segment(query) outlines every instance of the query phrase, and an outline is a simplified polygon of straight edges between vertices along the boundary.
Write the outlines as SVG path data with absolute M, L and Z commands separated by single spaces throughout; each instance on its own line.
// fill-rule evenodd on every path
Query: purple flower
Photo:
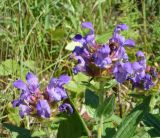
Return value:
M 37 76 L 30 72 L 26 75 L 26 79 L 28 84 L 29 91 L 32 93 L 34 93 L 39 90 L 39 85 Z
M 142 51 L 138 51 L 136 54 L 136 57 L 140 57 L 144 58 L 145 56 L 143 52 Z
M 86 41 L 84 37 L 80 34 L 78 34 L 74 36 L 72 40 L 76 42 L 78 42 L 83 46 L 87 45 L 86 44 Z M 79 47 L 80 49 L 80 46 L 76 46 Z
M 39 89 L 38 79 L 33 73 L 29 72 L 26 76 L 27 84 L 22 81 L 23 80 L 18 80 L 13 83 L 13 86 L 17 88 L 18 89 L 22 90 L 24 92 L 31 93 L 35 93 L 40 90 Z
M 31 110 L 31 109 L 28 105 L 20 104 L 19 107 L 20 111 L 19 109 L 19 114 L 21 117 L 22 118 L 25 116 L 30 114 Z
M 70 79 L 70 77 L 66 75 L 61 75 L 58 79 L 56 78 L 52 78 L 50 81 L 49 85 L 47 87 L 46 91 L 48 95 L 50 102 L 55 102 L 60 101 L 67 98 L 68 97 L 66 92 L 63 86 L 65 84 L 69 83 Z
M 136 53 L 137 61 L 137 62 L 132 63 L 132 67 L 134 71 L 132 77 L 130 79 L 135 83 L 137 83 L 141 81 L 145 76 L 146 62 L 146 60 L 143 52 L 139 51 Z
M 15 107 L 21 105 L 19 104 L 24 104 L 28 103 L 32 101 L 31 97 L 33 96 L 31 95 L 37 94 L 39 92 L 39 88 L 38 79 L 33 73 L 29 72 L 26 76 L 27 84 L 21 80 L 16 80 L 13 84 L 13 86 L 22 91 L 20 96 L 19 99 L 15 100 L 12 103 L 14 108 Z
M 116 80 L 120 83 L 122 83 L 128 79 L 128 78 L 133 72 L 132 66 L 130 62 L 123 63 L 121 62 L 117 62 L 114 68 L 113 72 Z
M 80 56 L 75 56 L 75 58 L 78 62 L 78 64 L 73 68 L 73 72 L 75 75 L 79 72 L 85 72 L 86 70 L 86 68 L 84 59 Z
M 116 33 L 120 32 L 118 31 L 128 30 L 128 26 L 125 24 L 121 24 L 117 25 L 117 26 L 114 31 Z
M 134 83 L 139 82 L 144 78 L 145 74 L 145 70 L 141 70 L 143 69 L 141 68 L 140 67 L 137 63 L 137 69 L 136 70 L 134 66 L 133 68 L 134 72 L 130 78 L 130 81 L 131 79 Z M 134 62 L 136 63 L 138 62 Z M 138 66 L 139 66 L 139 67 L 138 68 Z
M 89 30 L 89 32 L 84 36 L 83 36 L 79 34 L 75 35 L 75 38 L 74 36 L 73 41 L 80 42 L 82 46 L 82 47 L 77 45 L 73 51 L 71 57 L 71 58 L 76 60 L 78 63 L 73 69 L 73 73 L 76 74 L 79 72 L 86 72 L 87 67 L 88 68 L 90 67 L 88 67 L 91 61 L 93 49 L 94 49 L 96 45 L 95 40 L 93 25 L 89 22 L 84 22 L 81 24 L 82 28 L 90 29 Z
M 133 73 L 131 77 L 128 79 L 131 80 L 132 84 L 132 87 L 135 88 L 140 88 L 146 90 L 150 89 L 153 85 L 154 87 L 154 84 L 152 80 L 151 75 L 147 74 L 146 73 L 146 61 L 144 53 L 142 51 L 138 51 L 136 54 L 137 60 L 137 62 L 132 63 Z
M 13 99 L 12 104 L 14 108 L 20 105 L 21 102 L 19 100 L 18 98 L 18 100 L 14 100 Z
M 111 65 L 112 62 L 110 56 L 109 58 L 110 49 L 108 45 L 104 45 L 98 49 L 93 55 L 94 62 L 98 67 L 102 68 L 106 68 Z
M 134 47 L 135 46 L 135 42 L 131 39 L 129 39 L 125 40 L 125 37 L 120 35 L 120 31 L 126 30 L 128 29 L 127 25 L 123 24 L 121 24 L 117 26 L 114 31 L 112 38 L 109 39 L 109 46 L 111 50 L 110 55 L 111 55 L 111 59 L 114 61 L 120 60 L 123 59 L 126 61 L 128 61 L 128 56 L 126 52 L 125 51 L 124 46 Z
M 67 103 L 65 103 L 59 106 L 59 111 L 61 112 L 65 112 L 71 114 L 73 113 L 73 109 L 71 105 Z
M 90 30 L 88 34 L 87 35 L 83 37 L 83 36 L 79 34 L 75 35 L 75 38 L 74 36 L 73 41 L 78 42 L 79 42 L 83 45 L 82 46 L 86 47 L 88 43 L 90 46 L 94 46 L 95 42 L 94 30 L 92 25 L 93 24 L 89 22 L 85 22 L 81 24 L 82 28 L 86 28 Z
M 26 84 L 21 80 L 16 80 L 13 84 L 13 86 L 17 88 L 18 89 L 22 90 L 26 92 L 29 92 L 29 90 Z
M 29 115 L 32 110 L 30 106 L 30 102 L 31 103 L 37 102 L 33 100 L 35 100 L 35 97 L 33 96 L 37 96 L 39 93 L 39 88 L 38 79 L 33 73 L 29 72 L 26 76 L 27 83 L 26 83 L 21 80 L 16 80 L 13 84 L 13 86 L 22 91 L 21 92 L 21 93 L 19 98 L 17 99 L 12 101 L 13 108 L 14 107 L 19 107 L 19 113 L 22 118 L 26 115 Z
M 125 46 L 134 47 L 135 46 L 135 42 L 131 39 L 124 40 L 126 39 L 118 33 L 120 33 L 120 31 L 127 30 L 128 28 L 129 27 L 125 24 L 119 24 L 115 29 L 113 35 L 113 36 L 110 40 L 110 42 L 114 43 L 113 42 L 118 44 L 120 46 Z
M 128 56 L 124 48 L 125 47 L 120 47 L 112 53 L 110 57 L 111 57 L 112 61 L 116 61 L 121 60 L 128 61 Z
M 90 44 L 90 46 L 94 46 L 95 42 L 94 30 L 93 27 L 92 23 L 88 22 L 84 22 L 80 25 L 84 28 L 86 28 L 90 30 L 90 32 L 83 38 L 85 39 L 87 44 Z
M 38 116 L 45 118 L 49 118 L 51 114 L 50 107 L 47 101 L 48 100 L 39 100 L 37 103 L 36 107 Z
M 143 82 L 144 88 L 144 90 L 148 90 L 152 87 L 154 86 L 154 82 L 153 84 L 152 79 L 150 75 L 148 74 L 146 74 L 144 78 L 144 84 Z
M 137 60 L 141 66 L 142 65 L 145 69 L 146 67 L 146 59 L 144 53 L 142 51 L 138 51 L 136 54 Z
M 47 91 L 49 98 L 50 102 L 55 102 L 60 101 L 66 98 L 67 98 L 67 96 L 66 91 L 62 88 L 58 87 L 54 88 L 56 87 L 47 87 Z
M 140 80 L 136 82 L 132 82 L 132 88 L 135 89 L 133 88 L 138 88 L 146 90 L 149 90 L 152 86 L 153 88 L 154 84 L 150 75 L 149 74 L 145 74 L 145 76 Z

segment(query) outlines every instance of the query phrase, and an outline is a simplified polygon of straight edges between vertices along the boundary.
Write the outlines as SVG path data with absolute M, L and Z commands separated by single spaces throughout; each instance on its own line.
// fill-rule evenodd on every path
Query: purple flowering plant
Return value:
M 45 118 L 50 118 L 54 112 L 58 110 L 58 109 L 52 109 L 53 105 L 56 105 L 59 101 L 63 101 L 68 98 L 66 91 L 63 86 L 63 85 L 67 84 L 70 80 L 70 77 L 67 75 L 62 75 L 58 78 L 52 78 L 46 89 L 44 91 L 40 91 L 40 87 L 39 85 L 37 76 L 31 72 L 30 72 L 26 75 L 26 79 L 27 83 L 26 83 L 21 80 L 16 80 L 13 84 L 13 86 L 21 91 L 20 97 L 17 99 L 12 101 L 13 107 L 19 107 L 19 114 L 22 118 L 27 115 L 30 115 Z M 67 112 L 71 114 L 73 113 L 73 111 L 72 106 L 68 103 L 61 103 L 63 104 L 59 105 L 59 110 L 61 112 Z M 61 109 L 63 107 L 63 105 L 65 110 Z
M 78 106 L 77 102 L 69 96 L 70 92 L 66 89 L 65 85 L 71 83 L 73 80 L 67 75 L 62 75 L 58 78 L 52 78 L 49 83 L 43 91 L 41 91 L 37 76 L 30 72 L 26 75 L 26 83 L 21 80 L 16 80 L 13 84 L 13 86 L 21 91 L 21 93 L 18 99 L 12 101 L 13 107 L 19 107 L 19 114 L 22 118 L 27 115 L 34 116 L 32 117 L 51 118 L 53 115 L 58 117 L 58 113 L 67 114 L 67 120 L 60 122 L 57 137 L 69 137 L 73 134 L 73 137 L 88 136 L 101 138 L 104 134 L 105 123 L 109 118 L 113 122 L 112 127 L 114 127 L 114 120 L 117 124 L 118 128 L 113 134 L 113 138 L 121 138 L 128 133 L 128 137 L 133 137 L 136 127 L 143 118 L 144 114 L 149 111 L 149 103 L 152 96 L 142 93 L 144 97 L 142 104 L 138 105 L 121 121 L 125 110 L 121 102 L 121 96 L 123 95 L 125 88 L 128 91 L 146 91 L 151 89 L 155 86 L 157 74 L 155 69 L 147 65 L 147 60 L 144 52 L 138 50 L 135 55 L 136 61 L 131 61 L 127 53 L 126 46 L 129 50 L 133 50 L 136 45 L 134 40 L 125 38 L 120 32 L 128 30 L 128 26 L 122 23 L 116 26 L 111 37 L 103 44 L 98 44 L 96 41 L 96 35 L 92 23 L 88 22 L 83 22 L 81 25 L 82 29 L 87 29 L 89 30 L 87 34 L 83 36 L 82 34 L 76 34 L 71 41 L 77 42 L 75 47 L 69 57 L 74 64 L 73 71 L 74 76 L 78 76 L 79 74 L 83 74 L 89 78 L 87 83 L 82 82 L 82 85 L 86 85 L 86 90 L 81 98 L 81 99 L 85 101 L 82 105 L 84 105 L 84 109 Z M 114 119 L 116 115 L 118 109 L 121 122 L 120 126 Z M 131 123 L 131 127 L 127 127 L 127 123 Z M 120 106 L 117 110 L 115 106 L 117 104 Z M 75 129 L 79 129 L 83 131 L 80 131 Z M 104 136 L 108 137 L 108 134 Z

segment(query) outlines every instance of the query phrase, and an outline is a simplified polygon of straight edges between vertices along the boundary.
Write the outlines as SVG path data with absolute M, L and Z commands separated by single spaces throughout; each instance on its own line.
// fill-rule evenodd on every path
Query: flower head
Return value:
M 128 46 L 132 47 L 136 44 L 135 43 L 132 39 L 129 39 L 125 40 L 124 36 L 120 35 L 120 31 L 126 30 L 128 29 L 127 25 L 123 24 L 119 24 L 114 30 L 113 36 L 110 39 L 108 44 L 97 44 L 95 40 L 94 33 L 93 25 L 92 24 L 88 22 L 81 23 L 83 28 L 87 28 L 90 30 L 88 34 L 85 36 L 79 35 L 81 34 L 76 35 L 72 40 L 77 42 L 77 41 L 81 43 L 82 47 L 78 46 L 76 46 L 72 53 L 71 58 L 74 58 L 77 62 L 77 64 L 73 69 L 74 74 L 77 74 L 78 72 L 82 72 L 88 75 L 95 76 L 99 76 L 108 69 L 112 67 L 113 66 L 113 62 L 122 60 L 126 62 L 128 61 L 128 56 L 125 50 L 124 46 Z
M 12 101 L 13 108 L 14 107 L 19 107 L 19 114 L 22 118 L 27 115 L 31 115 L 38 116 L 44 118 L 50 118 L 52 115 L 50 104 L 51 105 L 57 104 L 58 101 L 61 101 L 67 98 L 68 97 L 65 88 L 64 90 L 64 85 L 68 83 L 70 83 L 69 82 L 71 78 L 67 75 L 62 75 L 58 78 L 53 78 L 51 79 L 49 84 L 46 89 L 46 91 L 42 92 L 39 89 L 38 79 L 33 73 L 29 72 L 26 76 L 27 83 L 23 82 L 22 80 L 18 80 L 13 83 L 13 86 L 21 90 L 21 93 L 19 98 L 15 100 Z M 66 106 L 67 106 L 66 109 L 72 111 L 72 107 L 68 105 L 63 105 Z
M 13 84 L 13 86 L 20 90 L 21 90 L 21 94 L 18 100 L 15 101 L 17 102 L 14 102 L 14 106 L 24 103 L 25 100 L 25 102 L 29 102 L 33 101 L 32 96 L 34 95 L 38 96 L 40 91 L 39 88 L 38 78 L 32 73 L 30 71 L 26 76 L 27 83 L 26 83 L 21 80 L 16 80 Z
M 47 87 L 46 91 L 48 95 L 50 103 L 51 102 L 55 102 L 60 101 L 67 98 L 68 97 L 64 88 L 63 85 L 68 83 L 70 81 L 70 77 L 66 75 L 62 75 L 58 78 L 52 78 L 50 81 L 49 85 Z
M 150 88 L 155 85 L 154 84 L 152 80 L 152 76 L 151 78 L 152 72 L 151 70 L 151 75 L 150 75 L 146 73 L 146 60 L 143 52 L 141 51 L 139 51 L 136 53 L 137 61 L 132 63 L 128 62 L 125 63 L 121 62 L 122 63 L 117 62 L 113 71 L 115 78 L 119 83 L 122 83 L 126 81 L 126 80 L 130 80 L 132 84 L 132 88 L 138 88 L 146 90 L 150 89 Z

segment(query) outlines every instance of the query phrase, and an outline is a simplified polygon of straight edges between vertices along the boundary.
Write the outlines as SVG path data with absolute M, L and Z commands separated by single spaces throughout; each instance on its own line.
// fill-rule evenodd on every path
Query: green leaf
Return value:
M 106 89 L 109 89 L 116 85 L 117 83 L 118 82 L 114 79 L 113 79 L 109 81 L 105 84 L 104 88 Z
M 26 60 L 28 61 L 24 61 L 23 64 L 24 66 L 32 70 L 33 72 L 36 68 L 36 66 L 35 61 L 31 60 Z
M 39 131 L 35 131 L 32 133 L 32 137 L 36 137 L 45 136 L 46 134 L 47 133 L 41 130 L 37 130 Z
M 108 98 L 106 99 L 105 100 L 102 104 L 102 105 L 99 106 L 97 110 L 97 116 L 100 117 L 102 116 L 100 115 L 106 116 L 104 117 L 108 117 L 112 115 L 114 108 L 115 100 L 115 96 L 113 95 Z
M 21 120 L 20 116 L 19 115 L 19 110 L 17 108 L 13 108 L 13 107 L 11 103 L 8 103 L 6 107 L 6 111 L 8 115 L 8 119 L 10 123 L 15 124 L 18 126 L 20 126 Z
M 119 130 L 118 128 L 118 132 L 114 136 L 113 138 L 127 138 L 132 137 L 137 126 L 142 117 L 143 113 L 143 111 L 139 110 L 141 111 L 136 111 L 131 114 L 124 119 L 121 124 Z
M 147 133 L 144 127 L 140 127 L 136 129 L 136 133 L 135 134 L 132 138 L 150 138 L 149 134 Z
M 69 82 L 69 84 L 65 85 L 65 88 L 71 91 L 76 93 L 83 92 L 84 92 L 86 88 L 87 87 L 83 85 L 82 82 L 82 81 L 86 81 L 90 78 L 89 77 L 81 73 L 79 73 L 73 77 L 72 81 Z
M 15 137 L 15 134 L 18 138 L 22 138 L 26 137 L 27 138 L 31 138 L 31 134 L 30 131 L 24 128 L 22 128 L 12 125 L 13 124 L 4 123 L 3 125 L 12 132 Z M 17 133 L 18 133 L 18 134 L 17 135 Z
M 145 112 L 146 113 L 148 111 L 149 107 L 149 105 L 151 97 L 150 96 L 146 98 L 143 103 L 134 108 L 130 114 L 126 117 L 124 119 L 121 123 L 116 134 L 112 137 L 115 138 L 131 138 L 134 134 L 135 130 L 137 126 L 141 120 Z
M 96 108 L 97 108 L 99 103 L 99 99 L 97 95 L 93 92 L 87 89 L 85 93 L 85 105 L 87 112 L 88 113 L 90 117 L 94 118 L 96 114 Z
M 82 84 L 87 87 L 87 89 L 91 90 L 92 91 L 96 91 L 96 93 L 99 89 L 99 82 L 91 81 L 93 82 L 82 81 Z
M 0 67 L 0 76 L 7 76 L 15 73 L 17 73 L 15 72 L 20 70 L 20 66 L 19 65 L 16 61 L 11 59 L 7 59 L 7 60 L 1 62 Z
M 112 138 L 116 131 L 115 128 L 113 128 L 107 127 L 105 130 L 105 136 L 103 137 L 108 138 Z
M 77 115 L 74 113 L 73 115 L 69 116 L 68 116 L 67 120 L 61 122 L 59 126 L 58 131 L 57 138 L 74 138 L 79 137 L 85 134 L 84 133 L 83 127 Z
M 118 124 L 118 125 L 122 122 L 122 118 L 121 118 L 118 116 L 113 114 L 110 118 L 111 121 L 115 123 L 113 124 Z
M 148 113 L 144 115 L 143 120 L 144 124 L 149 127 L 150 127 L 152 128 L 148 130 L 148 132 L 151 136 L 152 137 L 160 137 L 160 115 L 155 114 L 155 115 Z

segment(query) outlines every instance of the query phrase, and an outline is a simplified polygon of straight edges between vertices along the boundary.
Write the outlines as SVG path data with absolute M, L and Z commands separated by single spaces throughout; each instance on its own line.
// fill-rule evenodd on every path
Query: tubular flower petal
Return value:
M 51 113 L 49 104 L 48 104 L 47 100 L 39 100 L 36 106 L 37 112 L 38 115 L 43 118 L 49 118 Z

